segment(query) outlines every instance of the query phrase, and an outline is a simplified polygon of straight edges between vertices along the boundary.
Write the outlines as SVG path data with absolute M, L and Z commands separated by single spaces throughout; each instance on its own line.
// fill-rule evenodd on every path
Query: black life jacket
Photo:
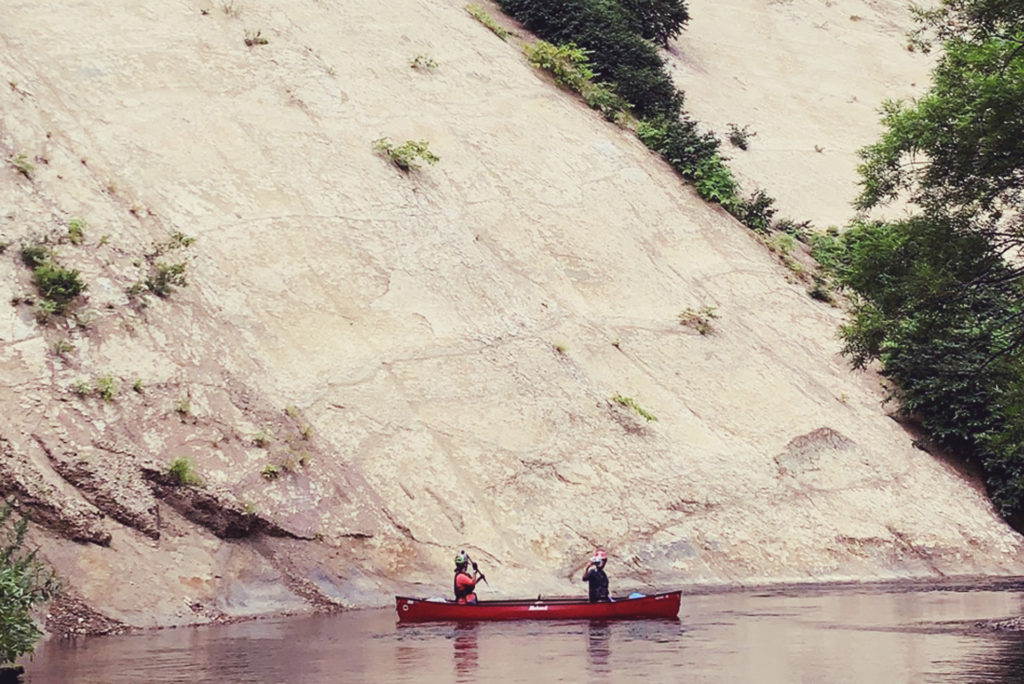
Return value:
M 465 575 L 472 580 L 472 576 L 468 572 L 464 571 L 456 570 L 453 579 L 453 589 L 456 600 L 460 599 L 464 599 L 474 592 L 475 588 L 475 583 L 472 585 L 468 585 L 460 588 L 457 581 L 458 576 L 461 574 Z

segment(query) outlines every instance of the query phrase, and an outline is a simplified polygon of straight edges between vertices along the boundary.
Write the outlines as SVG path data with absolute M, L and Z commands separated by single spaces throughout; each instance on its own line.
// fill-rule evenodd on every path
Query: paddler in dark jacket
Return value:
M 472 575 L 468 572 L 469 558 L 465 552 L 461 552 L 455 556 L 455 570 L 453 586 L 457 603 L 464 604 L 475 604 L 477 600 L 475 589 L 476 585 L 483 576 L 478 569 L 476 563 L 472 563 L 473 571 Z
M 586 567 L 581 580 L 589 584 L 589 598 L 590 602 L 605 602 L 610 601 L 608 586 L 609 588 L 608 578 L 603 569 L 607 560 L 607 556 L 605 551 L 598 549 Z

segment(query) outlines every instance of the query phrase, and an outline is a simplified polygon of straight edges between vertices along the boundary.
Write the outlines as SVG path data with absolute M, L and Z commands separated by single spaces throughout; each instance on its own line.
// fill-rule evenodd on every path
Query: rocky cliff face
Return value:
M 486 568 L 496 595 L 581 591 L 572 580 L 595 545 L 609 549 L 617 587 L 1007 574 L 1024 571 L 1021 538 L 997 518 L 978 487 L 940 459 L 914 447 L 914 436 L 887 416 L 874 375 L 852 373 L 838 352 L 839 311 L 809 298 L 802 282 L 732 217 L 700 201 L 658 158 L 530 67 L 514 45 L 500 41 L 453 0 L 255 3 L 182 0 L 162 5 L 6 2 L 0 37 L 0 147 L 27 172 L 5 166 L 0 187 L 0 360 L 0 486 L 35 518 L 34 538 L 69 586 L 64 610 L 88 615 L 91 629 L 188 623 L 323 606 L 384 604 L 396 590 L 435 595 L 448 591 L 450 556 L 464 547 Z M 821 136 L 789 132 L 803 157 L 780 154 L 774 135 L 775 99 L 789 97 L 828 134 L 831 123 L 871 140 L 878 96 L 890 82 L 847 76 L 876 68 L 923 80 L 927 66 L 904 58 L 891 29 L 847 20 L 877 50 L 824 71 L 819 83 L 862 103 L 834 123 L 810 90 L 788 89 L 789 68 L 764 69 L 766 44 L 750 55 L 763 69 L 743 87 L 766 118 L 744 117 L 766 148 L 735 160 L 744 177 L 767 187 L 795 219 L 833 220 L 837 198 L 848 201 L 853 153 L 831 159 L 844 182 L 803 193 L 823 175 L 808 159 Z M 37 322 L 38 295 L 18 250 L 36 241 L 52 244 L 59 264 L 80 270 L 88 288 L 67 316 Z M 723 50 L 699 51 L 715 38 L 712 27 L 684 35 L 671 50 L 692 111 L 728 112 L 690 73 L 713 71 Z M 406 174 L 373 152 L 372 140 L 427 140 L 440 163 Z M 826 5 L 847 14 L 898 16 L 895 6 L 847 0 Z M 795 0 L 766 8 L 813 24 L 817 2 Z M 203 486 L 180 486 L 167 472 L 175 459 L 189 459 Z M 681 319 L 709 308 L 716 314 L 704 334 Z M 84 219 L 83 240 L 67 240 L 71 219 Z M 418 54 L 435 61 L 438 68 L 410 68 Z M 167 276 L 183 263 L 187 287 Z M 748 66 L 722 62 L 741 79 Z M 711 4 L 692 4 L 698 19 Z

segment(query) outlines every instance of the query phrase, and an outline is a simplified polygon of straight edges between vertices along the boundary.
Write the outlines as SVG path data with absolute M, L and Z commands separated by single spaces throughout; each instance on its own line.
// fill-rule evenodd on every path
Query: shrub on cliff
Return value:
M 42 634 L 32 618 L 31 611 L 34 606 L 53 597 L 59 589 L 57 579 L 36 557 L 36 552 L 24 552 L 23 545 L 28 520 L 16 516 L 11 504 L 4 503 L 0 508 L 0 666 L 14 662 L 19 656 L 31 652 Z
M 682 104 L 682 99 L 653 44 L 639 33 L 635 18 L 618 3 L 605 0 L 498 0 L 501 7 L 541 38 L 556 44 L 572 43 L 587 51 L 596 79 L 614 84 L 616 92 L 633 106 L 638 116 L 675 115 Z
M 635 30 L 645 38 L 662 45 L 667 45 L 668 41 L 678 35 L 689 18 L 686 6 L 681 0 L 619 0 L 620 4 L 629 14 L 633 20 Z

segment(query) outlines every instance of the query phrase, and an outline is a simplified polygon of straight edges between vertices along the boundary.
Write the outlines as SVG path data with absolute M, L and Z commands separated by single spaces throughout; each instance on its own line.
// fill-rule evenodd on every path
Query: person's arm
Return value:
M 592 562 L 588 562 L 587 566 L 585 567 L 584 572 L 582 577 L 582 581 L 588 581 L 591 572 L 594 564 Z

